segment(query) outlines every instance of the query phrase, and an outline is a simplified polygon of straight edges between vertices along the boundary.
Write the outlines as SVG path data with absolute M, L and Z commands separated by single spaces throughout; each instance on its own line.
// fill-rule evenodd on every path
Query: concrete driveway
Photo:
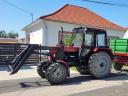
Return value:
M 7 77 L 9 78 L 8 81 L 5 75 L 6 73 L 5 71 L 1 71 L 0 74 L 0 78 L 4 78 L 0 80 L 0 96 L 128 96 L 127 94 L 128 90 L 127 86 L 128 84 L 128 76 L 127 72 L 117 73 L 112 73 L 110 77 L 100 80 L 95 79 L 90 76 L 81 76 L 80 74 L 73 72 L 72 73 L 71 78 L 68 79 L 64 84 L 51 86 L 47 80 L 43 79 L 42 79 L 37 75 L 35 71 L 36 71 L 35 68 L 25 70 L 21 70 L 17 75 L 16 73 L 15 77 Z M 2 75 L 3 73 L 1 72 L 5 72 L 4 75 Z M 5 81 L 4 79 L 5 78 Z

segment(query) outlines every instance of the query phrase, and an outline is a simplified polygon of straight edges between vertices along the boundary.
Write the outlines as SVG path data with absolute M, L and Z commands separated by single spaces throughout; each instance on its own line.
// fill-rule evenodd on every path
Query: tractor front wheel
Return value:
M 68 74 L 67 69 L 63 64 L 57 62 L 52 64 L 51 64 L 47 70 L 46 75 L 47 80 L 52 84 L 58 84 L 63 82 L 67 79 L 68 75 L 67 72 Z
M 107 76 L 108 76 L 111 71 L 111 67 L 112 63 L 111 57 L 105 52 L 97 52 L 99 53 L 92 54 L 92 56 L 90 58 L 88 63 L 88 67 L 90 74 L 96 78 L 103 78 Z

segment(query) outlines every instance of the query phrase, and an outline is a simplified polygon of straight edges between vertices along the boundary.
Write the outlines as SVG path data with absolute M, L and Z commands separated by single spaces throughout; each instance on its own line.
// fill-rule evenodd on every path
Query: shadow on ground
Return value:
M 72 85 L 82 84 L 82 82 L 86 82 L 95 80 L 99 80 L 99 79 L 93 78 L 92 76 L 88 75 L 76 75 L 78 76 L 73 76 L 69 78 L 63 83 L 56 85 L 53 86 L 63 86 L 67 85 L 65 86 Z M 47 86 L 51 86 L 51 84 L 46 80 L 44 81 L 43 79 L 39 79 L 41 80 L 38 80 L 34 82 L 23 82 L 19 83 L 22 88 L 26 88 L 37 87 Z M 110 81 L 121 80 L 128 80 L 128 74 L 124 72 L 119 72 L 117 73 L 111 73 L 109 77 L 101 79 L 100 80 L 106 81 Z

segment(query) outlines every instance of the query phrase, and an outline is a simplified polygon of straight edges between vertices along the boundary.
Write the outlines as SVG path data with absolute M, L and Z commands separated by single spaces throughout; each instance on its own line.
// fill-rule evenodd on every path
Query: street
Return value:
M 128 92 L 127 94 L 128 90 L 128 83 L 124 82 L 124 84 L 110 87 L 99 89 L 91 91 L 78 93 L 76 94 L 68 95 L 71 96 L 128 96 Z
M 122 73 L 117 72 L 111 74 L 110 77 L 103 79 L 95 79 L 90 76 L 84 76 L 77 74 L 79 73 L 73 74 L 72 73 L 71 78 L 67 78 L 69 79 L 63 84 L 59 85 L 53 85 L 51 86 L 47 80 L 39 77 L 25 78 L 19 79 L 5 80 L 1 80 L 0 83 L 0 96 L 128 96 L 127 94 L 128 90 L 127 85 L 128 87 L 128 76 L 127 72 L 120 72 Z

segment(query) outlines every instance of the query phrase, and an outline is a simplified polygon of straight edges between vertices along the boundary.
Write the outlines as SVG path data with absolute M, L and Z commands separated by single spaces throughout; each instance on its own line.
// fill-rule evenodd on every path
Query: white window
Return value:
M 97 34 L 97 45 L 100 46 L 105 46 L 105 34 Z
M 85 45 L 88 46 L 93 46 L 93 33 L 91 31 L 90 33 L 86 33 L 85 36 Z

